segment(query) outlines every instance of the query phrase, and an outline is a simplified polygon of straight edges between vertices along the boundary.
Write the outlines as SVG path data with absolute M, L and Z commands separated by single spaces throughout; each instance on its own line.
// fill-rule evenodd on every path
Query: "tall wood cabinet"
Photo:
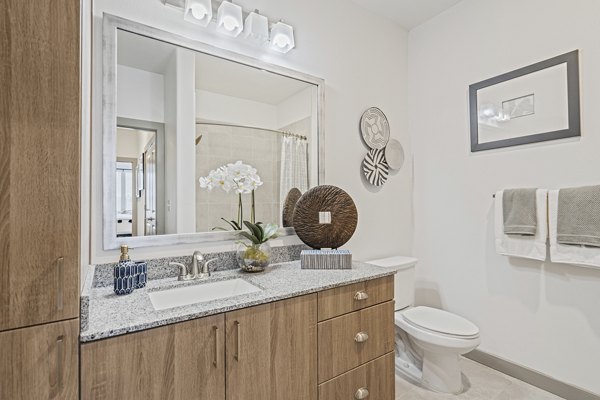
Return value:
M 77 399 L 77 350 L 79 303 L 79 225 L 80 91 L 80 43 L 79 36 L 80 4 L 78 0 L 1 0 L 0 5 L 0 352 L 1 399 Z

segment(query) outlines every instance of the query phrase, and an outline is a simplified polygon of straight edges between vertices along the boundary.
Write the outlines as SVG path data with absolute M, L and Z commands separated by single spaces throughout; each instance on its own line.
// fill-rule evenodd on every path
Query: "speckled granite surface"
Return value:
M 91 281 L 90 286 L 84 289 L 83 295 L 89 296 L 89 315 L 86 319 L 87 329 L 81 331 L 80 341 L 86 342 L 202 317 L 319 291 L 352 283 L 395 274 L 397 268 L 382 268 L 367 264 L 355 262 L 350 270 L 301 270 L 299 260 L 269 266 L 263 273 L 249 274 L 237 270 L 217 271 L 208 281 L 180 282 L 175 278 L 149 280 L 145 289 L 137 289 L 130 295 L 118 296 L 113 293 L 112 287 L 91 287 Z M 264 290 L 254 293 L 158 311 L 152 305 L 148 292 L 191 285 L 201 285 L 213 281 L 233 278 L 242 278 Z
M 162 258 L 147 260 L 148 270 L 148 280 L 159 279 L 178 276 L 178 268 L 169 266 L 169 262 L 176 262 L 186 264 L 191 262 L 191 254 L 187 256 Z M 211 264 L 211 270 L 220 271 L 235 269 L 239 268 L 237 263 L 235 250 L 227 252 L 203 253 L 205 260 L 215 259 L 219 260 Z M 280 246 L 272 248 L 272 263 L 279 263 L 296 260 L 300 260 L 300 251 L 310 248 L 305 245 L 290 245 L 288 246 Z M 113 270 L 115 263 L 108 263 L 95 265 L 95 271 L 92 284 L 93 287 L 100 287 L 113 286 Z

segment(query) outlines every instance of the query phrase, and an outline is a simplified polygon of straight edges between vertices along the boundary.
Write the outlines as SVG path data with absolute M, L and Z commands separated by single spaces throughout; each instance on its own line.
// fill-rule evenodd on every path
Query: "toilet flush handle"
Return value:
M 365 300 L 369 297 L 367 293 L 363 291 L 359 291 L 354 295 L 354 299 L 359 301 L 361 300 Z

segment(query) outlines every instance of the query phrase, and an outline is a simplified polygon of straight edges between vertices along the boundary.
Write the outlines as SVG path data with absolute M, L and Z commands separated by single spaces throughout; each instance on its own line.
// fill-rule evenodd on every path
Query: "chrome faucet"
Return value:
M 168 264 L 171 266 L 176 266 L 180 268 L 180 272 L 178 278 L 180 281 L 195 280 L 207 279 L 211 275 L 209 265 L 212 262 L 218 259 L 212 259 L 204 262 L 204 257 L 200 251 L 195 251 L 192 256 L 191 262 L 187 265 L 181 264 L 183 263 L 171 262 Z

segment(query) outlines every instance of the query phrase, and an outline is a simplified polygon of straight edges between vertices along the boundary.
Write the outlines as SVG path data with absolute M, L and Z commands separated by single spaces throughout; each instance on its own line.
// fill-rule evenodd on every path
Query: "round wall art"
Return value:
M 375 186 L 382 186 L 387 180 L 389 173 L 389 167 L 385 158 L 384 150 L 380 149 L 371 149 L 364 158 L 362 168 L 365 177 L 369 183 Z
M 352 236 L 357 226 L 358 214 L 354 201 L 345 191 L 335 186 L 327 185 L 321 185 L 308 190 L 298 201 L 294 210 L 293 219 L 296 234 L 304 243 L 313 248 L 318 249 L 328 248 L 337 249 L 346 243 Z
M 390 135 L 390 127 L 386 116 L 378 107 L 371 107 L 364 112 L 361 118 L 360 124 L 361 134 L 366 145 L 372 149 L 383 149 L 387 145 Z
M 403 148 L 399 141 L 394 139 L 390 139 L 384 151 L 385 159 L 390 169 L 395 170 L 400 170 L 404 162 L 405 157 Z

